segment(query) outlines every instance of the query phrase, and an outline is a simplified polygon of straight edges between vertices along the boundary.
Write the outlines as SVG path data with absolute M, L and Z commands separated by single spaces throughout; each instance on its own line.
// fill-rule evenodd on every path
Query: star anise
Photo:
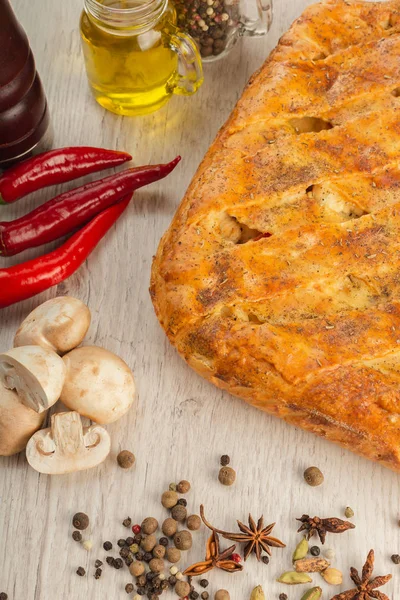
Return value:
M 244 560 L 246 561 L 249 555 L 254 551 L 258 560 L 261 561 L 261 554 L 263 550 L 268 554 L 271 555 L 270 547 L 285 547 L 285 544 L 278 539 L 269 535 L 276 523 L 273 523 L 264 528 L 263 523 L 263 517 L 261 516 L 257 524 L 250 514 L 248 527 L 241 522 L 237 521 L 239 528 L 242 533 L 228 532 L 214 528 L 205 518 L 203 505 L 201 505 L 200 512 L 202 519 L 206 526 L 219 533 L 225 538 L 240 543 L 246 543 L 244 550 Z
M 202 575 L 213 569 L 215 567 L 231 573 L 241 571 L 244 567 L 230 558 L 236 547 L 234 544 L 222 552 L 220 551 L 219 542 L 219 537 L 217 532 L 213 531 L 207 542 L 205 560 L 194 564 L 186 569 L 183 574 L 190 577 Z
M 330 518 L 322 519 L 318 517 L 311 518 L 309 515 L 304 515 L 298 519 L 302 524 L 298 530 L 298 532 L 306 530 L 306 537 L 309 539 L 318 533 L 318 535 L 322 544 L 325 544 L 326 532 L 335 533 L 340 533 L 356 527 L 353 523 L 336 518 Z
M 366 600 L 370 599 L 389 600 L 388 596 L 381 592 L 375 589 L 382 586 L 385 584 L 391 579 L 392 575 L 380 576 L 371 579 L 374 565 L 374 552 L 371 548 L 366 561 L 362 570 L 362 574 L 361 579 L 357 570 L 351 566 L 350 573 L 351 578 L 357 587 L 351 590 L 346 591 L 334 596 L 331 600 Z

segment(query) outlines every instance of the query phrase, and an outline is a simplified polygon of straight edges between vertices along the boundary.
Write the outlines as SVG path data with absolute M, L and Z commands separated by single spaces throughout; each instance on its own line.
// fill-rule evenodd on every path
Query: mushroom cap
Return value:
M 66 375 L 66 367 L 61 357 L 51 350 L 36 346 L 22 346 L 0 354 L 0 381 L 5 387 L 16 392 L 21 402 L 38 413 L 45 411 L 59 399 Z
M 81 300 L 67 296 L 62 296 L 51 299 L 40 305 L 31 312 L 21 324 L 14 338 L 14 347 L 30 345 L 37 345 L 54 351 L 59 354 L 63 354 L 78 346 L 83 340 L 88 330 L 91 320 L 90 310 Z
M 108 432 L 98 424 L 83 429 L 80 415 L 76 412 L 63 412 L 52 415 L 51 427 L 37 432 L 30 439 L 26 448 L 27 460 L 32 467 L 39 472 L 47 474 L 63 474 L 92 468 L 103 462 L 110 452 L 111 442 Z
M 47 413 L 43 412 L 39 414 L 31 409 L 22 404 L 16 392 L 0 386 L 0 456 L 7 456 L 15 454 L 19 452 L 25 448 L 29 439 L 41 426 Z
M 61 400 L 67 407 L 96 422 L 102 424 L 114 422 L 125 414 L 134 402 L 135 386 L 133 375 L 126 363 L 118 356 L 101 347 L 91 346 L 78 348 L 65 355 L 63 359 L 67 368 L 67 375 L 61 395 Z

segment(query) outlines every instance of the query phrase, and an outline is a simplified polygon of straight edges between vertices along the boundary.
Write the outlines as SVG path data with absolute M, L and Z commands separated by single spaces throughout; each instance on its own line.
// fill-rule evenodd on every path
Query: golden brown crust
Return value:
M 400 162 L 400 2 L 371 3 L 346 0 L 332 0 L 309 7 L 288 31 L 258 73 L 252 77 L 234 111 L 207 153 L 161 243 L 153 264 L 151 294 L 158 317 L 172 343 L 191 366 L 209 380 L 254 405 L 394 469 L 400 471 Z

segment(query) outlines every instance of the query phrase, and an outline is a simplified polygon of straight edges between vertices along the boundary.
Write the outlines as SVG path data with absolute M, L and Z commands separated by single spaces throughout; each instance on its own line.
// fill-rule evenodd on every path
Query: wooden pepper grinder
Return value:
M 11 7 L 9 0 L 0 0 L 0 168 L 12 162 L 28 157 L 31 153 L 46 149 L 45 135 L 49 127 L 49 117 L 46 99 L 40 79 L 36 70 L 34 58 L 25 32 L 19 23 Z

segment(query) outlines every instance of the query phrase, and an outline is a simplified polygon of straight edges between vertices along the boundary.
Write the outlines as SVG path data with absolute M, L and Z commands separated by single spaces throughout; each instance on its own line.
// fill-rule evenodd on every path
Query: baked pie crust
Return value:
M 151 293 L 156 313 L 169 338 L 190 366 L 210 381 L 256 406 L 398 471 L 400 466 L 400 2 L 371 3 L 334 0 L 310 6 L 286 33 L 260 70 L 253 76 L 230 117 L 205 156 L 169 228 L 162 239 L 152 267 Z

